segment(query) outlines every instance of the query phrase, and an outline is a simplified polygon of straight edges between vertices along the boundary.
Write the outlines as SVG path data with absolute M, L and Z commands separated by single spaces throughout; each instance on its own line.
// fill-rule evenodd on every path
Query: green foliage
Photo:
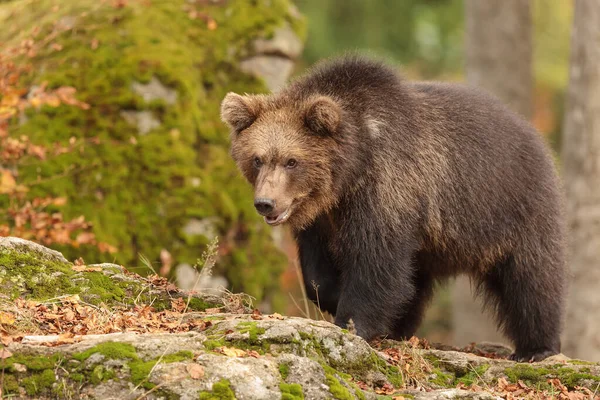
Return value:
M 309 21 L 308 38 L 304 55 L 309 64 L 332 54 L 347 50 L 362 49 L 388 56 L 403 63 L 413 62 L 425 76 L 438 75 L 442 72 L 458 72 L 462 67 L 463 2 L 459 0 L 436 0 L 423 2 L 418 0 L 379 0 L 367 2 L 360 0 L 297 0 L 298 5 Z
M 31 59 L 34 68 L 23 84 L 39 84 L 46 80 L 50 88 L 68 85 L 78 88 L 77 98 L 91 105 L 89 110 L 63 106 L 28 110 L 23 125 L 14 121 L 10 135 L 27 135 L 32 143 L 52 147 L 56 142 L 66 147 L 72 137 L 75 141 L 75 151 L 52 156 L 46 161 L 28 158 L 18 166 L 21 182 L 31 186 L 29 197 L 66 196 L 69 204 L 61 210 L 67 220 L 82 215 L 92 222 L 97 240 L 116 246 L 115 260 L 123 265 L 136 266 L 139 252 L 148 255 L 151 260 L 158 260 L 161 248 L 168 248 L 176 262 L 194 263 L 201 248 L 214 238 L 201 235 L 189 236 L 182 229 L 192 219 L 214 218 L 216 233 L 230 242 L 221 242 L 233 251 L 222 255 L 217 268 L 226 275 L 235 290 L 245 292 L 260 300 L 267 296 L 275 302 L 279 294 L 278 277 L 285 266 L 285 258 L 273 245 L 269 229 L 253 210 L 251 189 L 236 169 L 228 154 L 228 132 L 219 117 L 219 103 L 227 92 L 265 92 L 261 82 L 242 73 L 238 67 L 239 60 L 248 54 L 251 38 L 269 36 L 275 28 L 287 22 L 300 33 L 303 23 L 289 15 L 289 0 L 231 1 L 194 7 L 214 19 L 217 29 L 211 30 L 202 18 L 191 19 L 183 7 L 190 4 L 183 0 L 145 3 L 129 2 L 123 9 L 95 1 L 41 0 L 34 3 L 18 1 L 3 5 L 12 19 L 0 21 L 6 28 L 0 35 L 0 41 L 21 41 L 35 26 L 48 33 L 59 19 L 73 19 L 74 28 L 53 40 L 62 50 L 46 49 Z M 153 77 L 177 92 L 177 101 L 172 105 L 163 100 L 146 101 L 130 88 L 136 82 L 149 82 Z M 146 134 L 141 134 L 121 116 L 123 110 L 149 112 L 162 125 Z M 107 258 L 91 245 L 78 248 L 55 247 L 71 259 L 81 256 L 88 262 L 98 262 Z M 0 209 L 8 206 L 7 199 L 1 198 Z

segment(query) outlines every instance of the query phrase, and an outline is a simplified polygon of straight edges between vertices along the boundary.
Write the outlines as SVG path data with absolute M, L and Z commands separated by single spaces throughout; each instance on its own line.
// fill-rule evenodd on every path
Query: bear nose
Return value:
M 261 215 L 265 216 L 269 214 L 273 211 L 275 207 L 275 203 L 273 200 L 264 198 L 259 198 L 254 200 L 254 205 L 257 210 Z

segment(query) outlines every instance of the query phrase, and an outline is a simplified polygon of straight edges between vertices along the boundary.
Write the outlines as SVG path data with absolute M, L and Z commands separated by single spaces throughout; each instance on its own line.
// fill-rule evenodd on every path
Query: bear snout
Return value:
M 262 216 L 267 216 L 272 213 L 275 208 L 275 201 L 271 199 L 263 198 L 258 198 L 254 200 L 254 205 L 259 214 L 264 215 Z

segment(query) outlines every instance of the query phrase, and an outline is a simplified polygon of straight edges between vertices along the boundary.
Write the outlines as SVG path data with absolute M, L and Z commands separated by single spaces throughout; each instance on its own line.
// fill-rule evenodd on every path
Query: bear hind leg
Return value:
M 414 296 L 405 310 L 401 310 L 403 315 L 394 322 L 392 339 L 399 340 L 407 340 L 414 336 L 421 323 L 427 306 L 433 296 L 434 286 L 434 281 L 430 276 L 420 275 L 415 279 L 415 285 L 416 291 Z
M 539 257 L 527 257 L 519 258 L 511 255 L 503 262 L 498 264 L 484 279 L 482 284 L 485 294 L 486 304 L 494 309 L 499 326 L 515 345 L 515 352 L 511 355 L 511 359 L 517 361 L 539 361 L 560 352 L 560 336 L 564 277 L 563 269 L 559 258 L 552 260 L 546 259 L 544 263 L 535 264 L 535 260 Z

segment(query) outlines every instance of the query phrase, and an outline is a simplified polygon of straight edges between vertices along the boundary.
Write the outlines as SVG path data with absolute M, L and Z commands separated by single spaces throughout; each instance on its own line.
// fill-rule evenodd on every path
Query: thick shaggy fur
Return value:
M 267 96 L 228 95 L 222 105 L 222 118 L 232 127 L 232 156 L 261 197 L 268 196 L 276 205 L 272 215 L 285 211 L 298 243 L 301 264 L 308 293 L 316 300 L 312 282 L 317 283 L 320 307 L 334 315 L 336 324 L 344 327 L 351 318 L 359 335 L 369 340 L 379 335 L 405 339 L 416 332 L 436 282 L 463 272 L 470 275 L 506 335 L 515 343 L 515 360 L 539 360 L 560 351 L 561 317 L 565 292 L 564 231 L 559 184 L 551 156 L 539 135 L 530 125 L 491 96 L 472 88 L 453 84 L 408 82 L 386 65 L 357 56 L 349 56 L 322 63 L 278 93 Z

